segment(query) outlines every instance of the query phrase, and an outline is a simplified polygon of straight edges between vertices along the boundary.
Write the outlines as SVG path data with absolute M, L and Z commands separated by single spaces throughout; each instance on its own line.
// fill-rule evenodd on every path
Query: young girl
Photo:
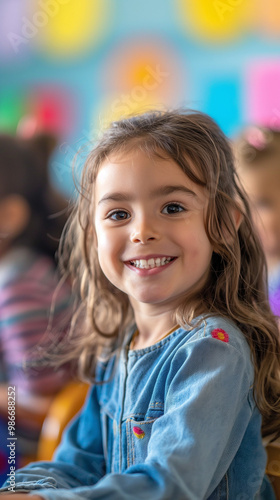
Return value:
M 269 308 L 266 295 L 264 257 L 253 227 L 247 200 L 237 180 L 230 146 L 218 126 L 205 114 L 172 111 L 148 113 L 113 123 L 88 158 L 83 176 L 83 187 L 65 244 L 64 261 L 80 286 L 83 302 L 75 316 L 66 359 L 79 356 L 81 373 L 94 382 L 82 411 L 68 428 L 52 462 L 34 463 L 16 473 L 16 488 L 9 479 L 2 491 L 14 491 L 14 500 L 25 499 L 21 492 L 29 493 L 36 499 L 173 500 L 228 499 L 233 500 L 274 499 L 272 488 L 265 476 L 266 454 L 262 444 L 262 434 L 278 436 L 280 427 L 279 374 L 280 351 L 277 326 Z
M 254 126 L 245 129 L 236 147 L 241 179 L 252 203 L 257 228 L 262 241 L 265 252 L 268 265 L 269 277 L 269 299 L 272 310 L 276 315 L 280 316 L 280 130 L 276 130 Z

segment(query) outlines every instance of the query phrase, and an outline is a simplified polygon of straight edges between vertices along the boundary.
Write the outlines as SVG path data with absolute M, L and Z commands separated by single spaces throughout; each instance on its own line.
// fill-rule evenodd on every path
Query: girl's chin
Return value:
M 170 295 L 165 295 L 161 293 L 160 294 L 152 293 L 154 294 L 148 293 L 144 294 L 143 292 L 143 294 L 131 295 L 129 297 L 130 302 L 133 308 L 140 305 L 143 305 L 157 308 L 161 306 L 167 307 L 170 302 L 170 304 L 175 302 L 175 298 L 168 296 Z M 175 304 L 174 308 L 177 305 Z

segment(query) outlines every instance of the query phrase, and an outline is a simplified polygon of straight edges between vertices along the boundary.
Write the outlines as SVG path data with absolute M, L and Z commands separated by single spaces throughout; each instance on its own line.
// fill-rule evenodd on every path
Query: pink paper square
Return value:
M 280 129 L 280 59 L 276 60 L 265 61 L 258 61 L 250 65 L 247 74 L 246 82 L 245 109 L 246 120 L 249 122 L 261 125 Z

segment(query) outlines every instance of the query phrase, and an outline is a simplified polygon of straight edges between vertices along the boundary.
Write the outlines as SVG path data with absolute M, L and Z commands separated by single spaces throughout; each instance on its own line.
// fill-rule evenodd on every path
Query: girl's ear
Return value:
M 15 238 L 23 232 L 27 226 L 31 215 L 29 205 L 25 199 L 21 195 L 13 194 L 15 195 L 10 195 L 1 200 L 0 205 L 0 231 L 2 236 L 6 238 L 13 239 Z
M 243 216 L 240 210 L 236 208 L 233 209 L 233 214 L 236 230 L 237 232 L 239 228 L 241 223 L 242 223 L 243 217 Z

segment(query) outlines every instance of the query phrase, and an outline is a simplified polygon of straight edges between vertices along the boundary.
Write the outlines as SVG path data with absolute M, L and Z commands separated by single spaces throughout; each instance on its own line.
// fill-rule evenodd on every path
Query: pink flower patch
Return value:
M 212 331 L 211 334 L 212 337 L 227 343 L 228 341 L 229 343 L 229 338 L 228 334 L 222 329 L 218 328 Z
M 145 433 L 140 427 L 134 426 L 133 428 L 133 432 L 135 436 L 139 439 L 143 439 L 145 435 Z

